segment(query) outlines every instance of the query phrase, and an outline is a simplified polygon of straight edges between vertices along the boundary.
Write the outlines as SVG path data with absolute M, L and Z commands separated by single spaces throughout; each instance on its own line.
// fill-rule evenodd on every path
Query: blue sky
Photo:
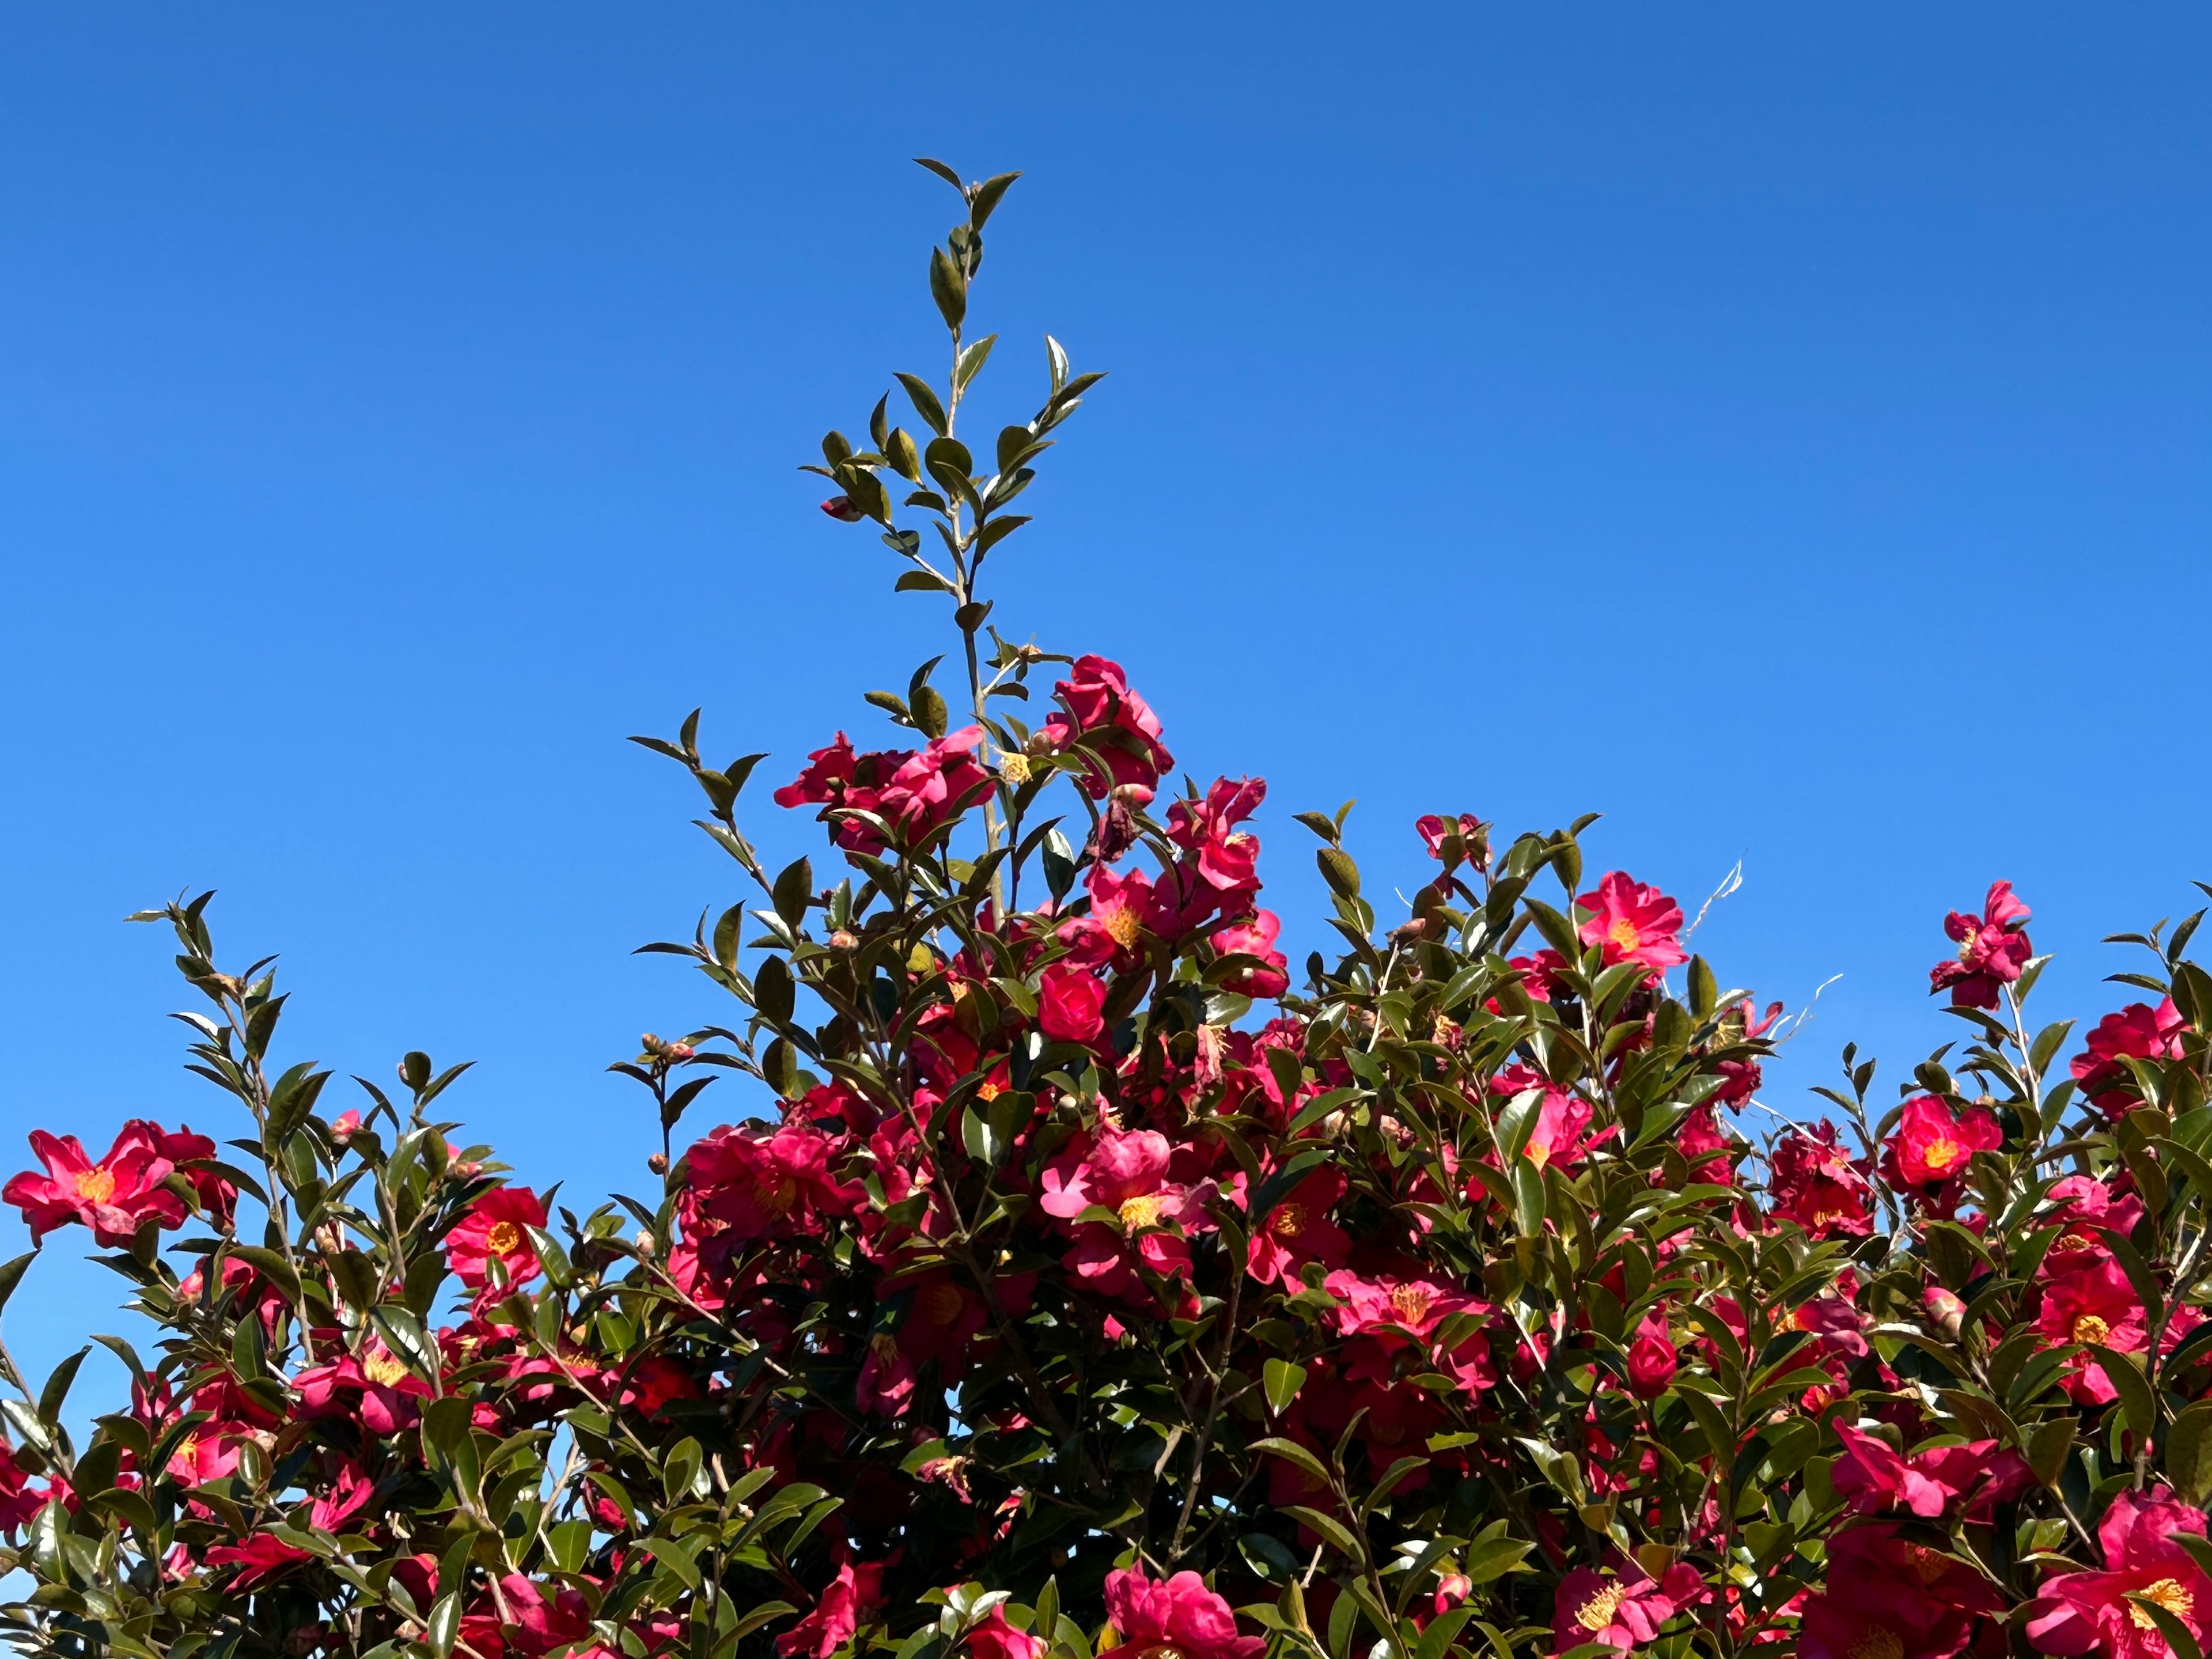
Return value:
M 529 1174 L 584 1194 L 645 1183 L 649 1117 L 606 1062 L 722 1010 L 704 982 L 630 950 L 738 894 L 675 770 L 622 741 L 703 704 L 710 750 L 770 750 L 776 783 L 835 727 L 884 734 L 858 696 L 944 647 L 936 606 L 890 591 L 890 556 L 818 515 L 801 463 L 831 424 L 855 430 L 895 370 L 940 367 L 922 263 L 952 204 L 908 156 L 1028 173 L 999 215 L 975 307 L 1003 343 L 979 391 L 987 419 L 1035 406 L 1047 328 L 1109 380 L 1056 449 L 996 591 L 1003 625 L 1125 661 L 1191 771 L 1264 774 L 1273 895 L 1302 957 L 1321 903 L 1297 810 L 1358 798 L 1351 840 L 1378 889 L 1419 879 L 1414 815 L 1468 809 L 1520 829 L 1602 810 L 1589 854 L 1697 902 L 1741 856 L 1747 880 L 1698 938 L 1729 980 L 1797 1005 L 1839 973 L 1766 1092 L 1789 1110 L 1853 1036 L 1904 1068 L 1953 1030 L 1924 994 L 1942 912 L 2010 877 L 2058 960 L 2042 999 L 2087 1016 L 2115 1004 L 2102 933 L 2183 911 L 2212 865 L 2208 579 L 2212 19 L 2179 5 L 992 8 L 401 7 L 320 12 L 239 4 L 209 12 L 12 8 L 0 27 L 0 535 L 9 586 L 1 942 L 16 1036 L 0 1086 L 0 1128 L 74 1127 L 100 1145 L 130 1115 L 228 1128 L 207 1086 L 179 1073 L 168 942 L 122 915 L 208 884 L 233 959 L 283 951 L 289 1054 L 384 1078 L 407 1047 L 481 1063 L 450 1100 Z M 74 1264 L 65 1235 L 10 1311 L 12 1340 L 45 1359 L 120 1286 Z M 811 843 L 760 789 L 754 818 L 784 857 Z

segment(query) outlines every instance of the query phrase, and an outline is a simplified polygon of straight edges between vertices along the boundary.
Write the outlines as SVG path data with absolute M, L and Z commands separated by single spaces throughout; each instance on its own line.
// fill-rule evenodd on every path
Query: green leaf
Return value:
M 90 1348 L 89 1343 L 58 1364 L 49 1376 L 40 1395 L 38 1414 L 42 1421 L 51 1425 L 58 1422 L 60 1412 L 79 1370 Z
M 1366 1559 L 1356 1536 L 1339 1520 L 1311 1507 L 1304 1505 L 1287 1505 L 1284 1511 L 1304 1522 L 1334 1547 L 1355 1564 L 1364 1565 Z
M 1268 1437 L 1252 1442 L 1252 1449 L 1290 1462 L 1325 1490 L 1334 1491 L 1334 1482 L 1329 1471 L 1312 1451 L 1293 1441 L 1277 1437 Z
M 2156 1427 L 2157 1412 L 2154 1396 L 2142 1366 L 2134 1357 L 2098 1345 L 2087 1345 L 2116 1390 L 2130 1430 L 2139 1437 L 2150 1436 Z
M 964 320 L 966 310 L 965 283 L 960 271 L 945 248 L 932 249 L 929 270 L 930 291 L 949 330 L 959 331 Z
M 36 1250 L 0 1265 L 0 1310 L 3 1310 L 29 1266 L 36 1258 Z
M 1279 1358 L 1268 1358 L 1263 1368 L 1264 1386 L 1271 1410 L 1279 1416 L 1294 1400 L 1307 1378 L 1306 1369 Z

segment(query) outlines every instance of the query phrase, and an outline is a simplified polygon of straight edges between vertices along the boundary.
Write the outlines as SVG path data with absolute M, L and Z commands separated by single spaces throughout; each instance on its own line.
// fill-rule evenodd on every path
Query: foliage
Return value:
M 21 1598 L 6 1614 L 26 1651 L 132 1656 L 604 1656 L 1088 1659 L 1109 1645 L 1163 1659 L 1415 1659 L 1792 1648 L 1820 1659 L 1909 1659 L 2008 1648 L 2202 1658 L 2212 1327 L 2206 1320 L 2212 980 L 2184 955 L 2198 917 L 2141 936 L 2140 994 L 2069 1054 L 2070 1021 L 2033 1028 L 2027 908 L 2000 882 L 1931 976 L 1964 1030 L 1885 1105 L 1852 1049 L 1828 1121 L 1745 1129 L 1778 1019 L 1686 951 L 1675 902 L 1619 872 L 1586 878 L 1581 823 L 1509 838 L 1469 814 L 1418 824 L 1437 869 L 1401 921 L 1378 919 L 1336 814 L 1305 813 L 1341 946 L 1293 986 L 1259 881 L 1255 780 L 1172 788 L 1162 726 L 1116 665 L 1002 638 L 978 585 L 1047 449 L 1095 382 L 1048 341 L 1046 401 L 976 459 L 957 423 L 995 337 L 969 337 L 968 304 L 1006 176 L 961 188 L 964 213 L 927 270 L 952 346 L 946 382 L 898 376 L 918 431 L 875 406 L 865 448 L 825 438 L 830 517 L 872 526 L 906 567 L 897 586 L 945 596 L 959 641 L 961 726 L 926 664 L 901 693 L 868 694 L 914 746 L 860 753 L 840 732 L 775 799 L 819 811 L 839 871 L 764 867 L 738 814 L 757 755 L 710 767 L 693 716 L 664 742 L 709 802 L 703 826 L 757 890 L 672 951 L 730 994 L 736 1016 L 618 1065 L 653 1098 L 663 1190 L 579 1214 L 517 1184 L 442 1114 L 459 1068 L 405 1057 L 403 1090 L 325 1115 L 325 1072 L 270 1060 L 284 1002 L 266 963 L 221 970 L 201 898 L 163 908 L 197 992 L 191 1065 L 246 1114 L 230 1142 L 134 1121 L 102 1159 L 44 1133 L 6 1194 L 44 1237 L 84 1224 L 161 1334 L 149 1356 L 112 1337 L 133 1393 L 75 1431 L 64 1420 L 80 1353 L 35 1388 L 7 1356 L 0 1516 Z M 755 1116 L 678 1146 L 707 1085 L 733 1072 Z

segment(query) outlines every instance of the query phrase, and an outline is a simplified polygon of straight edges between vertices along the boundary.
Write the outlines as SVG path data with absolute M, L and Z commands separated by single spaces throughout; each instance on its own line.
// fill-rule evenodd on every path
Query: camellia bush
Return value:
M 2198 1659 L 2212 1611 L 2209 1045 L 2212 979 L 2184 956 L 2198 917 L 2134 936 L 2124 1005 L 2085 1029 L 2027 1012 L 2043 965 L 2009 884 L 1949 918 L 1933 981 L 1960 1036 L 1892 1091 L 1852 1049 L 1813 1121 L 1752 1110 L 1780 1015 L 1686 951 L 1682 908 L 1627 872 L 1591 872 L 1578 823 L 1511 835 L 1464 811 L 1412 824 L 1434 864 L 1406 915 L 1378 915 L 1334 814 L 1304 812 L 1337 943 L 1292 974 L 1261 892 L 1256 778 L 1176 782 L 1166 730 L 1120 665 L 1002 635 L 982 586 L 1049 446 L 1096 382 L 1052 342 L 1037 414 L 981 441 L 961 416 L 994 345 L 967 321 L 988 224 L 1012 175 L 959 188 L 963 215 L 927 267 L 951 345 L 946 380 L 898 375 L 911 428 L 878 402 L 860 440 L 824 438 L 825 511 L 890 549 L 900 588 L 942 597 L 948 650 L 867 703 L 902 734 L 865 751 L 842 733 L 776 777 L 775 807 L 818 817 L 827 847 L 772 871 L 752 840 L 754 756 L 711 765 L 694 716 L 656 750 L 696 782 L 738 896 L 673 953 L 729 994 L 727 1018 L 617 1064 L 651 1097 L 659 1188 L 585 1212 L 550 1204 L 446 1115 L 459 1068 L 408 1054 L 396 1090 L 276 1058 L 283 1002 L 265 963 L 225 968 L 202 898 L 160 909 L 194 993 L 189 1066 L 223 1095 L 222 1136 L 133 1121 L 103 1155 L 43 1130 L 6 1192 L 40 1248 L 88 1232 L 155 1334 L 103 1341 L 129 1369 L 129 1398 L 71 1405 L 81 1352 L 37 1380 L 0 1352 L 4 1619 L 27 1653 L 157 1659 L 1470 1659 L 1799 1651 L 1811 1659 L 1942 1659 L 1967 1651 Z

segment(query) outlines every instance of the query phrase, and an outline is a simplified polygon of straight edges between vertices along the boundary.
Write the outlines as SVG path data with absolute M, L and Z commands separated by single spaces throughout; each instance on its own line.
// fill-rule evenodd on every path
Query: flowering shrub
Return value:
M 1305 812 L 1340 944 L 1292 978 L 1261 882 L 1257 779 L 1172 787 L 1165 728 L 1118 665 L 1003 638 L 978 583 L 1044 453 L 1093 383 L 1050 341 L 1046 401 L 976 454 L 955 431 L 994 339 L 969 337 L 967 298 L 1006 177 L 962 189 L 964 216 L 929 265 L 953 354 L 944 386 L 900 375 L 919 434 L 873 411 L 865 447 L 823 440 L 830 519 L 872 526 L 906 567 L 897 586 L 945 596 L 957 640 L 959 725 L 930 665 L 870 702 L 911 740 L 864 754 L 839 732 L 775 797 L 821 819 L 837 870 L 763 866 L 738 810 L 759 755 L 709 766 L 693 717 L 664 742 L 708 798 L 706 830 L 754 891 L 671 951 L 730 994 L 732 1019 L 622 1061 L 658 1113 L 659 1191 L 578 1213 L 523 1186 L 441 1115 L 459 1068 L 405 1056 L 401 1090 L 325 1114 L 326 1073 L 270 1059 L 284 1004 L 264 966 L 220 969 L 202 899 L 163 908 L 196 991 L 191 1066 L 229 1097 L 231 1140 L 133 1121 L 101 1158 L 42 1131 L 6 1193 L 40 1246 L 82 1224 L 160 1334 L 150 1352 L 103 1337 L 130 1368 L 131 1398 L 66 1424 L 78 1355 L 36 1387 L 1 1350 L 0 1510 L 15 1639 L 28 1651 L 150 1659 L 647 1656 L 946 1659 L 1354 1659 L 1800 1650 L 1810 1659 L 1941 1659 L 1968 1650 L 2202 1659 L 2212 1577 L 2206 1073 L 2212 980 L 2184 956 L 2198 917 L 2137 937 L 2136 999 L 2072 1043 L 2070 1021 L 2033 1026 L 2029 908 L 2000 881 L 1930 975 L 1961 1030 L 1887 1105 L 1853 1049 L 1817 1123 L 1748 1117 L 1780 1017 L 1690 954 L 1680 905 L 1626 872 L 1586 873 L 1582 830 L 1508 835 L 1463 811 L 1413 825 L 1435 866 L 1403 919 L 1378 919 L 1336 816 Z M 731 1074 L 736 1121 L 678 1140 L 709 1084 Z

